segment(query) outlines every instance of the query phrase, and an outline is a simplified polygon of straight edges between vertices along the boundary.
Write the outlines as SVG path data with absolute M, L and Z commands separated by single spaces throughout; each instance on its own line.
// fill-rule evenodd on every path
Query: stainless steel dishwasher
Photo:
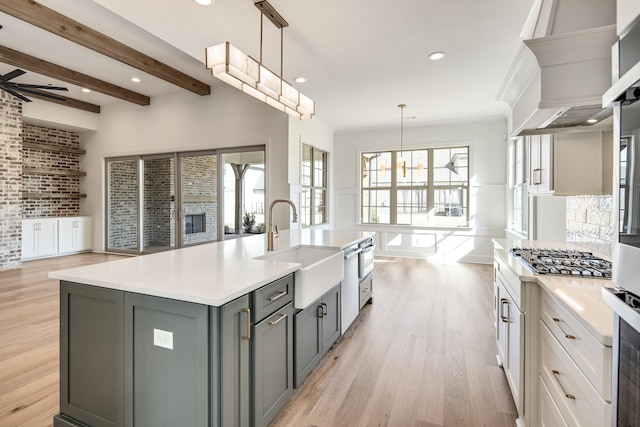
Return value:
M 359 300 L 360 296 L 359 285 L 359 255 L 361 251 L 358 243 L 349 247 L 344 250 L 344 277 L 341 286 L 341 334 L 345 332 L 357 316 L 359 312 Z

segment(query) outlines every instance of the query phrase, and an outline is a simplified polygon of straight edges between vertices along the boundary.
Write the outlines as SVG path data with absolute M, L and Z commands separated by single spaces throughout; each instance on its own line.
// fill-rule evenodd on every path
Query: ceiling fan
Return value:
M 4 75 L 0 75 L 0 89 L 26 102 L 30 102 L 32 101 L 21 93 L 28 93 L 40 97 L 44 97 L 66 102 L 66 98 L 42 91 L 42 89 L 49 90 L 68 91 L 68 88 L 49 85 L 40 85 L 24 84 L 11 82 L 9 81 L 26 73 L 26 72 L 20 69 L 16 69 Z

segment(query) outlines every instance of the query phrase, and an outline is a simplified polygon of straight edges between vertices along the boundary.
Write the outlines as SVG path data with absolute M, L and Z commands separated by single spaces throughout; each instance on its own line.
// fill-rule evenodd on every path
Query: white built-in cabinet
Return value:
M 534 196 L 543 195 L 602 195 L 605 187 L 603 180 L 603 132 L 579 132 L 577 133 L 567 133 L 526 136 L 529 148 L 529 194 Z
M 58 227 L 59 231 L 58 236 L 58 251 L 60 254 L 77 252 L 90 250 L 92 246 L 91 223 L 91 217 L 70 217 L 66 218 L 58 218 Z
M 88 251 L 92 249 L 91 217 L 62 217 L 57 218 L 22 219 L 22 259 L 29 259 L 45 257 Z
M 22 258 L 31 258 L 51 256 L 57 254 L 58 248 L 58 220 L 55 218 L 46 218 L 42 219 L 27 219 L 22 221 Z

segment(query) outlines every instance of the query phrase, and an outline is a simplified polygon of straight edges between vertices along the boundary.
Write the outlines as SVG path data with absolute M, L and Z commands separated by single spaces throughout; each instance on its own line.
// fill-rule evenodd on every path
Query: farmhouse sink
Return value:
M 294 308 L 304 309 L 343 279 L 344 272 L 343 251 L 319 247 L 305 246 L 294 247 L 274 252 L 270 252 L 255 259 L 296 263 L 301 264 L 301 268 L 294 273 Z

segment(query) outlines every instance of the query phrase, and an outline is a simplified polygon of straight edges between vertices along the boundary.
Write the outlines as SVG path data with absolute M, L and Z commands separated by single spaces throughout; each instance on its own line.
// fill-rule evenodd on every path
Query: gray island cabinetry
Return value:
M 265 426 L 287 400 L 293 389 L 293 352 L 292 321 L 293 275 L 290 274 L 249 294 L 218 307 L 65 281 L 61 281 L 61 396 L 60 413 L 54 417 L 54 427 L 159 426 Z

